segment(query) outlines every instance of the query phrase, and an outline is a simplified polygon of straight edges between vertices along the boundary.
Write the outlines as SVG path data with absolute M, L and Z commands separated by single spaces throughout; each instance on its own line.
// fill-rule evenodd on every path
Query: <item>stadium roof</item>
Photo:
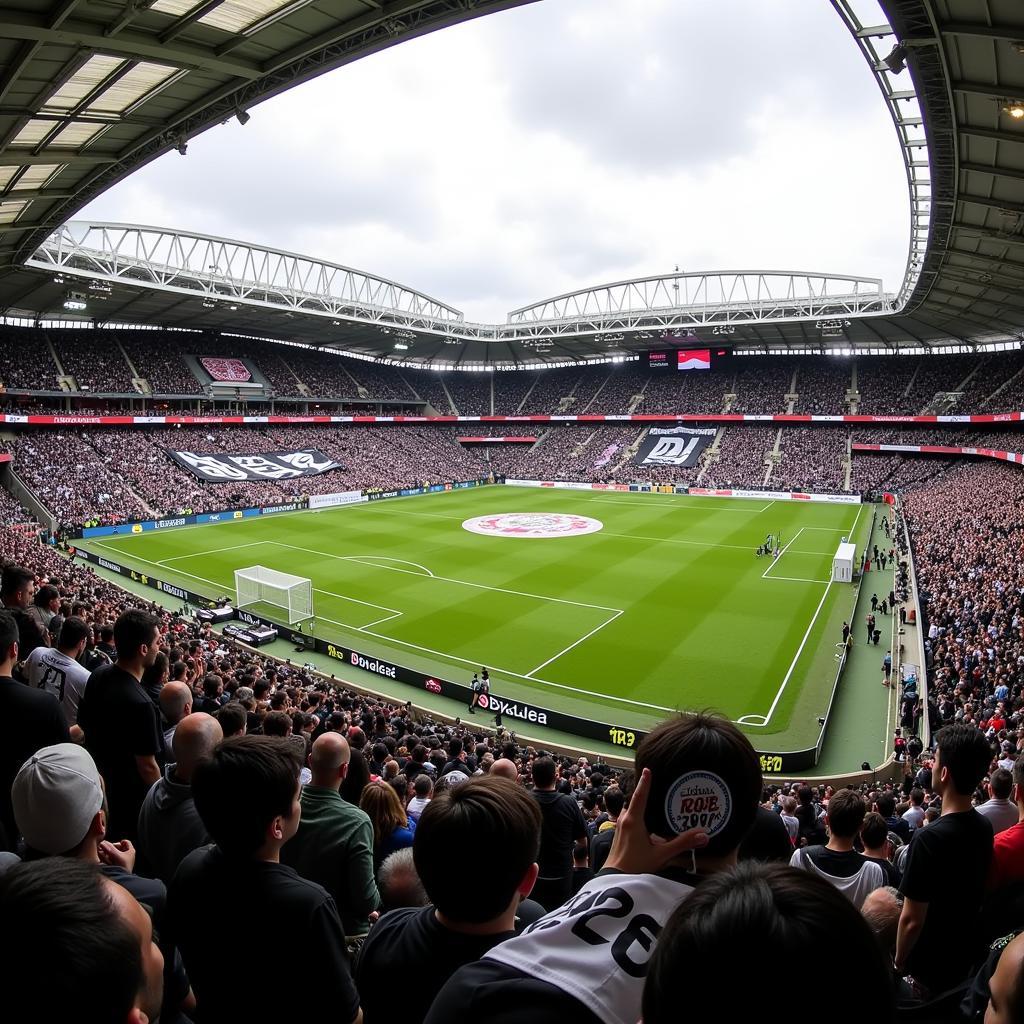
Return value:
M 470 324 L 451 306 L 393 282 L 305 257 L 179 231 L 134 226 L 61 224 L 101 191 L 162 152 L 184 146 L 192 136 L 299 82 L 401 40 L 529 0 L 457 0 L 395 4 L 366 0 L 211 0 L 142 0 L 126 5 L 91 0 L 45 5 L 34 1 L 0 17 L 4 69 L 0 81 L 0 309 L 10 315 L 65 317 L 64 304 L 78 283 L 91 319 L 213 329 L 290 340 L 411 361 L 497 363 L 551 361 L 702 342 L 789 349 L 918 347 L 1018 342 L 1024 334 L 1024 6 L 1019 0 L 880 0 L 890 23 L 866 26 L 858 20 L 852 0 L 832 0 L 875 76 L 894 122 L 907 170 L 912 227 L 906 276 L 897 295 L 884 295 L 877 280 L 840 275 L 760 271 L 672 275 L 590 288 L 511 312 L 503 325 Z

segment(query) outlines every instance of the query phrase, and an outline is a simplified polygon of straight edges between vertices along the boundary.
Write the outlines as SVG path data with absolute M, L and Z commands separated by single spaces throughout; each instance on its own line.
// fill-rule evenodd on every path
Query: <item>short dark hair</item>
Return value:
M 918 807 L 922 805 L 924 800 L 924 791 L 919 787 L 914 786 L 909 793 L 911 804 Z
M 420 774 L 415 777 L 414 786 L 414 792 L 417 797 L 425 797 L 431 792 L 433 785 L 431 778 L 425 774 Z
M 62 623 L 58 639 L 58 648 L 69 650 L 75 647 L 89 636 L 91 628 L 82 618 L 75 616 L 69 616 Z
M 0 592 L 4 595 L 10 595 L 24 588 L 27 584 L 35 579 L 34 573 L 25 567 L 13 564 L 5 565 L 0 576 Z
M 286 738 L 289 734 L 289 730 L 294 728 L 291 716 L 286 712 L 282 711 L 269 711 L 263 719 L 263 731 L 265 736 Z
M 285 739 L 256 736 L 242 736 L 225 740 L 216 747 L 212 756 L 196 766 L 191 785 L 196 808 L 209 834 L 224 851 L 230 854 L 250 856 L 264 844 L 267 826 L 276 817 L 290 813 L 298 784 L 300 759 L 294 745 Z
M 419 817 L 413 847 L 417 871 L 431 901 L 440 912 L 457 922 L 482 923 L 495 917 L 507 908 L 519 884 L 539 854 L 542 819 L 539 805 L 525 790 L 510 780 L 482 775 L 443 791 L 430 802 Z M 473 885 L 466 885 L 465 863 L 452 853 L 472 846 L 487 851 L 486 864 Z
M 947 769 L 954 788 L 960 795 L 970 795 L 986 772 L 992 758 L 992 751 L 983 733 L 975 726 L 962 723 L 955 723 L 941 728 L 934 739 L 941 767 Z
M 141 646 L 152 644 L 155 633 L 159 632 L 160 623 L 156 616 L 140 608 L 125 610 L 114 623 L 113 631 L 114 645 L 120 658 L 134 656 Z
M 609 814 L 617 817 L 622 811 L 625 805 L 625 795 L 622 789 L 613 786 L 607 789 L 604 794 L 604 800 L 606 808 Z
M 867 809 L 866 801 L 860 793 L 850 789 L 839 789 L 830 799 L 827 808 L 828 827 L 832 834 L 841 838 L 851 839 L 857 835 L 864 820 Z
M 556 768 L 554 760 L 545 756 L 536 758 L 532 764 L 532 774 L 534 785 L 538 787 L 548 787 L 554 784 L 556 776 Z
M 865 815 L 861 829 L 861 837 L 865 847 L 876 849 L 886 841 L 889 833 L 889 828 L 886 820 L 878 811 L 872 811 Z
M 68 857 L 51 857 L 16 865 L 0 877 L 0 985 L 8 998 L 18 1000 L 18 993 L 33 1004 L 38 1019 L 93 1022 L 97 1024 L 119 1024 L 128 1017 L 144 981 L 140 940 L 119 912 L 106 887 L 114 883 L 105 880 L 98 866 Z
M 233 701 L 226 704 L 219 709 L 215 716 L 222 729 L 224 736 L 228 738 L 240 734 L 247 721 L 247 712 L 240 702 Z
M 999 768 L 991 774 L 989 782 L 992 796 L 998 799 L 1007 799 L 1011 795 L 1013 784 L 1013 776 L 1010 771 L 1003 768 Z
M 687 1016 L 695 1020 L 713 1020 L 722 1017 L 722 992 L 731 992 L 730 1019 L 753 1018 L 764 1010 L 764 991 L 758 984 L 736 989 L 736 963 L 761 963 L 767 948 L 778 961 L 802 964 L 800 990 L 809 1005 L 830 1006 L 829 1019 L 837 1024 L 853 1024 L 860 1019 L 867 1004 L 877 1019 L 886 1020 L 893 1017 L 894 1001 L 891 973 L 880 945 L 854 905 L 825 879 L 779 864 L 744 861 L 734 868 L 709 876 L 675 911 L 658 938 L 646 979 L 642 1001 L 643 1024 L 676 1024 L 681 998 L 686 1000 Z M 835 1001 L 836 964 L 855 970 L 858 980 L 858 999 Z
M 10 647 L 17 644 L 19 640 L 19 629 L 16 621 L 11 613 L 5 610 L 0 610 L 0 658 L 6 657 L 6 653 Z
M 1024 786 L 1024 753 L 1015 759 L 1012 774 L 1015 785 Z
M 59 590 L 51 584 L 43 584 L 36 592 L 33 602 L 37 607 L 46 607 L 55 598 L 59 598 L 60 594 Z
M 883 817 L 887 818 L 894 817 L 896 805 L 895 797 L 890 793 L 880 793 L 877 797 L 875 802 L 879 812 Z
M 736 849 L 753 823 L 760 800 L 763 781 L 759 759 L 749 740 L 734 723 L 716 714 L 693 713 L 673 717 L 657 726 L 641 742 L 636 754 L 635 767 L 638 773 L 647 768 L 651 773 L 651 785 L 646 813 L 646 824 L 649 832 L 671 839 L 677 834 L 676 825 L 668 819 L 667 811 L 675 786 L 686 776 L 693 777 L 690 793 L 705 787 L 699 775 L 712 775 L 713 789 L 719 782 L 726 788 L 729 805 L 725 819 L 704 849 L 710 854 L 723 854 Z M 704 825 L 704 816 L 694 803 L 694 814 L 688 814 L 687 828 Z

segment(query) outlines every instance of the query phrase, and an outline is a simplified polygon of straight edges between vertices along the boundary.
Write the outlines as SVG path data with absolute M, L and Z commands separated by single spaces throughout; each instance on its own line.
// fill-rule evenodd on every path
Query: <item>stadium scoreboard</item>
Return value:
M 732 355 L 728 349 L 705 347 L 647 351 L 647 365 L 649 370 L 682 371 L 707 371 L 718 367 Z

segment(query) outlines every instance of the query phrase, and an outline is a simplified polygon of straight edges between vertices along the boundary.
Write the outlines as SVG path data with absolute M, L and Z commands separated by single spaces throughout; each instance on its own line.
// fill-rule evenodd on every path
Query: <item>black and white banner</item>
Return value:
M 648 433 L 634 459 L 634 465 L 662 465 L 689 468 L 696 464 L 701 454 L 717 433 L 717 428 L 651 428 Z
M 314 447 L 300 450 L 268 452 L 256 455 L 223 453 L 207 454 L 185 451 L 168 450 L 168 455 L 181 466 L 203 480 L 218 482 L 228 482 L 265 479 L 274 480 L 292 479 L 308 475 L 314 475 L 342 467 Z

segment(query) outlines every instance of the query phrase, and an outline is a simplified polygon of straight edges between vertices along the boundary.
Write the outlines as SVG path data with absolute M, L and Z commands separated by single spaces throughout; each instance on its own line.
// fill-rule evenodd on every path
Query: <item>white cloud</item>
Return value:
M 187 157 L 169 153 L 96 200 L 81 216 L 180 227 L 289 249 L 390 277 L 464 309 L 470 319 L 501 321 L 508 310 L 564 291 L 669 270 L 794 269 L 880 275 L 896 291 L 905 263 L 908 223 L 905 179 L 892 125 L 866 64 L 831 6 L 795 0 L 719 0 L 548 0 L 396 46 L 255 107 L 246 127 L 231 122 L 191 141 Z

